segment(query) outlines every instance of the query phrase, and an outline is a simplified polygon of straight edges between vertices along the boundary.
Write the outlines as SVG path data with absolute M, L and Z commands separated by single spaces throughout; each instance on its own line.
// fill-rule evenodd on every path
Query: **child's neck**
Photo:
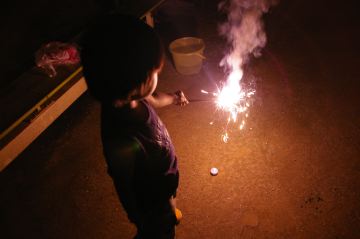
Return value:
M 131 109 L 134 109 L 138 107 L 139 102 L 135 100 L 133 100 L 129 102 L 129 105 Z
M 143 104 L 141 104 L 139 100 L 135 100 L 127 101 L 128 102 L 118 100 L 113 103 L 113 107 L 116 108 L 121 108 L 126 109 L 131 117 L 133 117 L 134 120 L 141 122 L 145 122 L 148 120 L 149 114 L 148 110 L 146 108 Z
M 129 107 L 130 109 L 134 109 L 138 107 L 139 102 L 136 100 L 124 101 L 126 100 L 117 100 L 113 102 L 113 106 L 116 108 Z

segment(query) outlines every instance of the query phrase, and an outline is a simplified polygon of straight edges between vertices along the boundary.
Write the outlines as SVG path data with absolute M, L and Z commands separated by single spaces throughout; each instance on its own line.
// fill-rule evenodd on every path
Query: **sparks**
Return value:
M 223 112 L 227 115 L 224 130 L 222 137 L 224 142 L 228 142 L 229 136 L 228 132 L 231 130 L 230 126 L 234 126 L 238 129 L 243 130 L 246 124 L 244 120 L 249 119 L 250 98 L 254 96 L 256 90 L 249 90 L 242 82 L 244 72 L 243 68 L 251 56 L 258 57 L 261 55 L 261 49 L 266 45 L 266 34 L 263 28 L 262 15 L 267 12 L 270 7 L 275 1 L 269 1 L 259 0 L 255 1 L 241 0 L 222 0 L 219 5 L 219 9 L 227 13 L 227 20 L 219 26 L 219 33 L 225 37 L 230 46 L 228 51 L 222 59 L 219 64 L 227 74 L 225 83 L 221 86 L 217 92 L 211 93 L 215 98 L 215 103 L 218 110 Z M 201 91 L 206 94 L 211 94 L 210 92 Z
M 235 123 L 240 122 L 238 129 L 243 130 L 245 126 L 245 118 L 248 118 L 249 115 L 248 110 L 250 106 L 249 99 L 255 94 L 255 90 L 247 91 L 242 88 L 240 82 L 242 78 L 243 74 L 242 70 L 238 69 L 237 71 L 233 71 L 229 76 L 226 82 L 223 87 L 219 91 L 215 102 L 218 109 L 228 113 L 228 119 L 226 129 L 227 129 L 230 122 Z M 224 133 L 223 140 L 224 142 L 228 142 L 229 136 L 227 132 Z
M 226 134 L 225 132 L 222 136 L 222 139 L 224 143 L 227 143 L 229 138 L 227 131 Z
M 255 94 L 255 90 L 245 90 L 240 83 L 242 79 L 243 75 L 243 70 L 239 67 L 233 67 L 234 70 L 229 74 L 226 81 L 220 89 L 216 92 L 211 93 L 205 90 L 201 90 L 202 93 L 207 94 L 211 94 L 215 96 L 215 104 L 217 109 L 227 113 L 227 117 L 226 124 L 224 128 L 224 132 L 222 135 L 222 141 L 227 143 L 230 137 L 228 131 L 230 124 L 235 124 L 239 130 L 243 130 L 245 127 L 245 119 L 249 117 L 248 111 L 250 107 L 249 99 Z M 215 122 L 210 122 L 211 126 Z
M 227 114 L 226 121 L 224 129 L 224 133 L 222 135 L 222 141 L 226 143 L 228 142 L 230 137 L 228 131 L 230 129 L 230 125 L 235 124 L 239 130 L 244 130 L 246 122 L 245 120 L 250 116 L 248 111 L 251 106 L 249 102 L 251 97 L 255 94 L 255 90 L 247 90 L 241 87 L 240 80 L 241 82 L 241 78 L 236 79 L 234 74 L 233 76 L 229 76 L 228 80 L 225 83 L 222 88 L 219 89 L 218 92 L 210 93 L 206 91 L 202 90 L 201 92 L 207 94 L 213 94 L 215 97 L 214 103 L 215 103 L 217 109 Z M 235 76 L 242 77 L 242 73 L 237 75 Z M 214 124 L 213 120 L 210 125 Z
M 201 92 L 205 94 L 209 94 L 209 92 L 204 90 L 201 90 Z

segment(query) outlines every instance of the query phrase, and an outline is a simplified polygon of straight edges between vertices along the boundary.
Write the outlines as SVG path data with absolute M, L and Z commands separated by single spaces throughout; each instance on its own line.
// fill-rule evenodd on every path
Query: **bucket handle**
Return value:
M 199 57 L 204 60 L 207 58 L 202 54 L 200 53 L 193 53 L 193 55 L 195 55 Z

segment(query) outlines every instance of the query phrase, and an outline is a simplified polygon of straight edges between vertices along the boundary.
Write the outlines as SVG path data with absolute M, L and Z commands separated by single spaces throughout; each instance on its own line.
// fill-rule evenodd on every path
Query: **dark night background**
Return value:
M 177 239 L 237 239 L 302 238 L 331 239 L 360 239 L 360 18 L 358 1 L 296 0 L 281 0 L 263 17 L 268 40 L 261 57 L 251 59 L 246 68 L 245 81 L 253 78 L 256 90 L 245 131 L 233 131 L 229 143 L 224 144 L 219 137 L 223 131 L 222 125 L 209 125 L 216 109 L 211 102 L 192 103 L 183 108 L 172 106 L 158 110 L 172 137 L 179 159 L 180 183 L 178 194 L 178 205 L 185 217 L 177 228 Z M 103 158 L 99 130 L 100 106 L 86 92 L 11 164 L 0 175 L 0 238 L 91 238 L 95 239 L 132 238 L 134 231 L 118 201 Z M 48 2 L 44 0 L 26 1 L 13 0 L 2 3 L 0 20 L 1 50 L 0 88 L 5 89 L 14 83 L 20 84 L 18 76 L 33 66 L 33 54 L 43 43 L 53 40 L 71 40 L 94 18 L 113 9 L 116 4 L 111 1 L 89 0 Z M 166 44 L 173 38 L 190 34 L 203 38 L 206 44 L 205 55 L 207 59 L 198 75 L 186 76 L 177 73 L 169 57 L 159 78 L 159 91 L 170 92 L 180 89 L 190 98 L 201 98 L 200 89 L 215 89 L 214 83 L 225 77 L 218 65 L 226 48 L 225 40 L 217 34 L 217 25 L 224 16 L 217 11 L 218 0 L 168 0 L 158 15 L 157 29 Z M 25 95 L 17 95 L 17 102 L 7 101 L 1 105 L 2 109 L 14 107 L 28 101 Z M 219 168 L 219 175 L 213 178 L 209 173 L 211 167 Z M 119 7 L 134 0 L 116 2 Z

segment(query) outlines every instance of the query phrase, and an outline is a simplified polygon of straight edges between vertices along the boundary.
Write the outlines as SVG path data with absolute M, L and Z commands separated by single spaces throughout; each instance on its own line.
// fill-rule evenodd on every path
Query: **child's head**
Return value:
M 142 21 L 134 17 L 122 15 L 109 15 L 98 22 L 86 33 L 82 41 L 82 46 L 81 57 L 84 75 L 90 91 L 100 102 L 113 101 L 119 99 L 127 99 L 132 92 L 140 87 L 154 87 L 148 82 L 161 67 L 163 62 L 163 49 L 160 40 L 152 28 Z

